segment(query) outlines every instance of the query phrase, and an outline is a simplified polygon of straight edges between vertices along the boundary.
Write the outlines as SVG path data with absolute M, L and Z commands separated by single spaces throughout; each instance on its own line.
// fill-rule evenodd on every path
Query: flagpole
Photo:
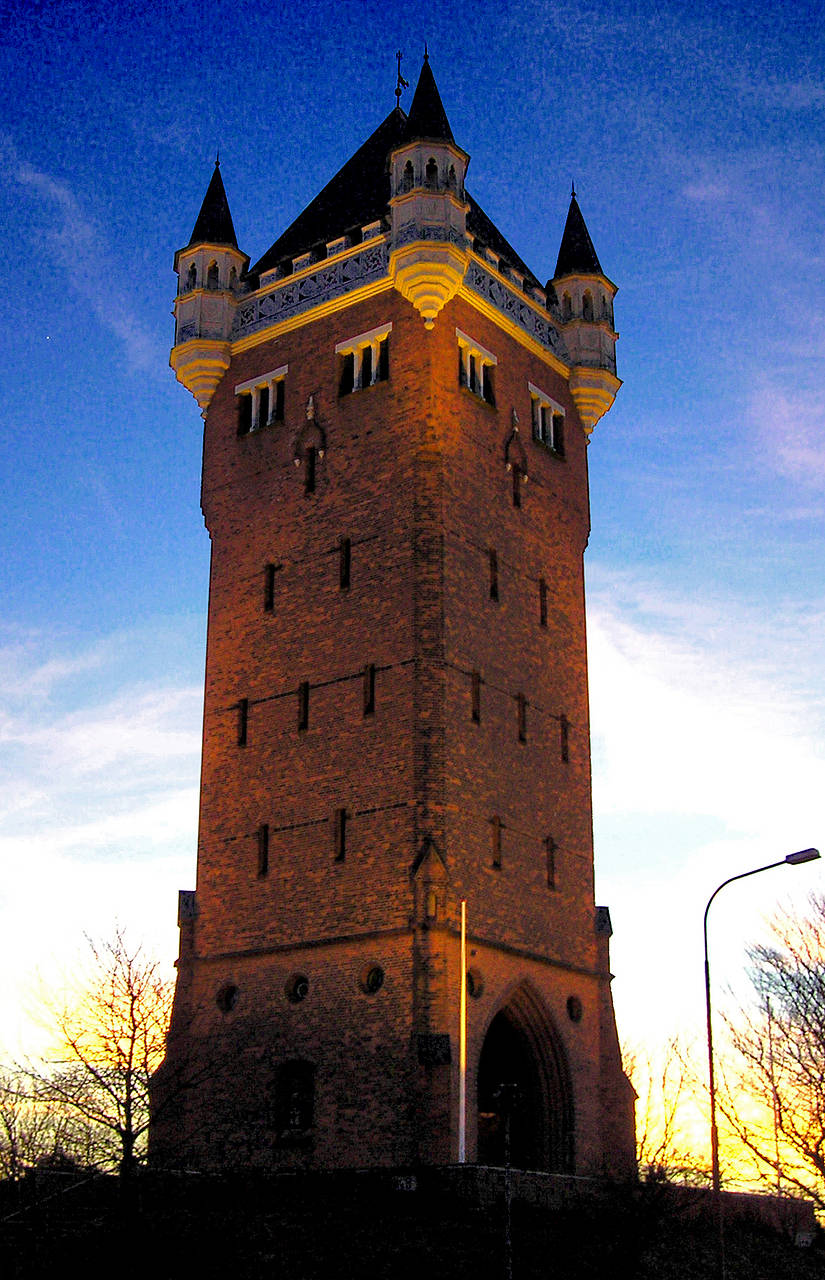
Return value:
M 466 1163 L 466 1061 L 467 1015 L 466 997 L 467 991 L 466 968 L 466 900 L 461 900 L 460 980 L 460 1017 L 459 1040 L 459 1086 L 458 1109 L 458 1164 Z

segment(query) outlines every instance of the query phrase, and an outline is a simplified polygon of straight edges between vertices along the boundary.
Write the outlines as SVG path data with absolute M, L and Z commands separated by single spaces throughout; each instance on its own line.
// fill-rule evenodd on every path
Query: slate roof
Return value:
M 391 151 L 407 142 L 422 138 L 454 141 L 429 63 L 425 60 L 408 117 L 400 107 L 395 107 L 375 131 L 249 271 L 248 275 L 255 278 L 278 265 L 374 221 L 387 218 L 391 190 L 388 160 Z M 538 280 L 470 194 L 465 192 L 469 207 L 467 222 L 469 232 L 526 277 L 528 283 L 541 287 Z
M 214 170 L 187 248 L 204 242 L 219 245 L 229 245 L 238 250 L 237 240 L 224 186 L 220 173 L 220 161 L 216 160 Z
M 553 280 L 572 275 L 604 275 L 601 266 L 574 193 L 573 192 L 563 233 Z
M 412 141 L 422 139 L 455 142 L 429 63 L 428 55 L 426 54 L 407 120 L 407 140 Z
M 349 230 L 373 222 L 386 215 L 391 193 L 388 159 L 390 152 L 404 142 L 407 117 L 397 106 L 375 131 L 250 270 L 249 275 L 257 276 L 274 267 L 283 259 L 290 259 L 342 235 Z

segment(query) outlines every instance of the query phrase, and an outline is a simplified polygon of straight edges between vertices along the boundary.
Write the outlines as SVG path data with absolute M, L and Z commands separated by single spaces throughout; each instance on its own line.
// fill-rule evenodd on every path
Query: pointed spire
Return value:
M 575 189 L 573 188 L 566 222 L 562 238 L 553 280 L 572 275 L 604 275 L 576 198 Z
M 229 245 L 236 249 L 238 245 L 226 194 L 220 171 L 220 159 L 217 155 L 213 173 L 189 242 L 189 246 L 201 243 Z
M 429 62 L 428 54 L 425 47 L 424 61 L 407 120 L 406 137 L 408 141 L 423 139 L 455 142 L 435 81 Z

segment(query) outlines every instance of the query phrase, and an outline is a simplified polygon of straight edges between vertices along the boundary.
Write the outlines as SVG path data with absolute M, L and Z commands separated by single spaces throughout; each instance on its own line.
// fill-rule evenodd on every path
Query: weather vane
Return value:
M 399 50 L 396 55 L 397 61 L 397 83 L 395 93 L 397 103 L 397 107 L 400 107 L 400 99 L 403 89 L 409 87 L 408 83 L 401 74 L 401 68 L 402 52 Z

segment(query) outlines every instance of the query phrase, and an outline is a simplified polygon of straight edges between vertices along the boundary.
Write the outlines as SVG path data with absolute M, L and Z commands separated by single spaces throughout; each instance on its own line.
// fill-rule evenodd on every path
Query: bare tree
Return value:
M 821 1210 L 825 1207 L 825 897 L 812 895 L 805 915 L 782 912 L 774 919 L 772 941 L 749 949 L 750 976 L 756 998 L 753 1006 L 728 1023 L 734 1054 L 727 1068 L 721 1106 L 731 1128 L 753 1158 L 762 1179 L 781 1192 L 803 1194 L 813 1199 Z
M 650 1054 L 624 1050 L 623 1055 L 625 1069 L 637 1093 L 636 1121 L 637 1135 L 637 1160 L 641 1177 L 648 1182 L 673 1182 L 695 1186 L 705 1185 L 711 1180 L 707 1160 L 693 1149 L 687 1134 L 693 1101 L 694 1072 L 689 1063 L 687 1052 L 677 1039 L 673 1039 L 664 1048 L 663 1052 L 654 1059 Z
M 94 1135 L 94 1161 L 102 1167 L 116 1166 L 123 1177 L 131 1174 L 145 1153 L 149 1119 L 149 1088 L 151 1076 L 163 1059 L 174 985 L 161 972 L 159 963 L 147 957 L 140 946 L 132 946 L 119 929 L 111 941 L 99 945 L 89 942 L 94 963 L 90 979 L 82 985 L 77 998 L 54 1014 L 60 1046 L 58 1055 L 47 1070 L 27 1070 L 34 1102 L 84 1122 Z

